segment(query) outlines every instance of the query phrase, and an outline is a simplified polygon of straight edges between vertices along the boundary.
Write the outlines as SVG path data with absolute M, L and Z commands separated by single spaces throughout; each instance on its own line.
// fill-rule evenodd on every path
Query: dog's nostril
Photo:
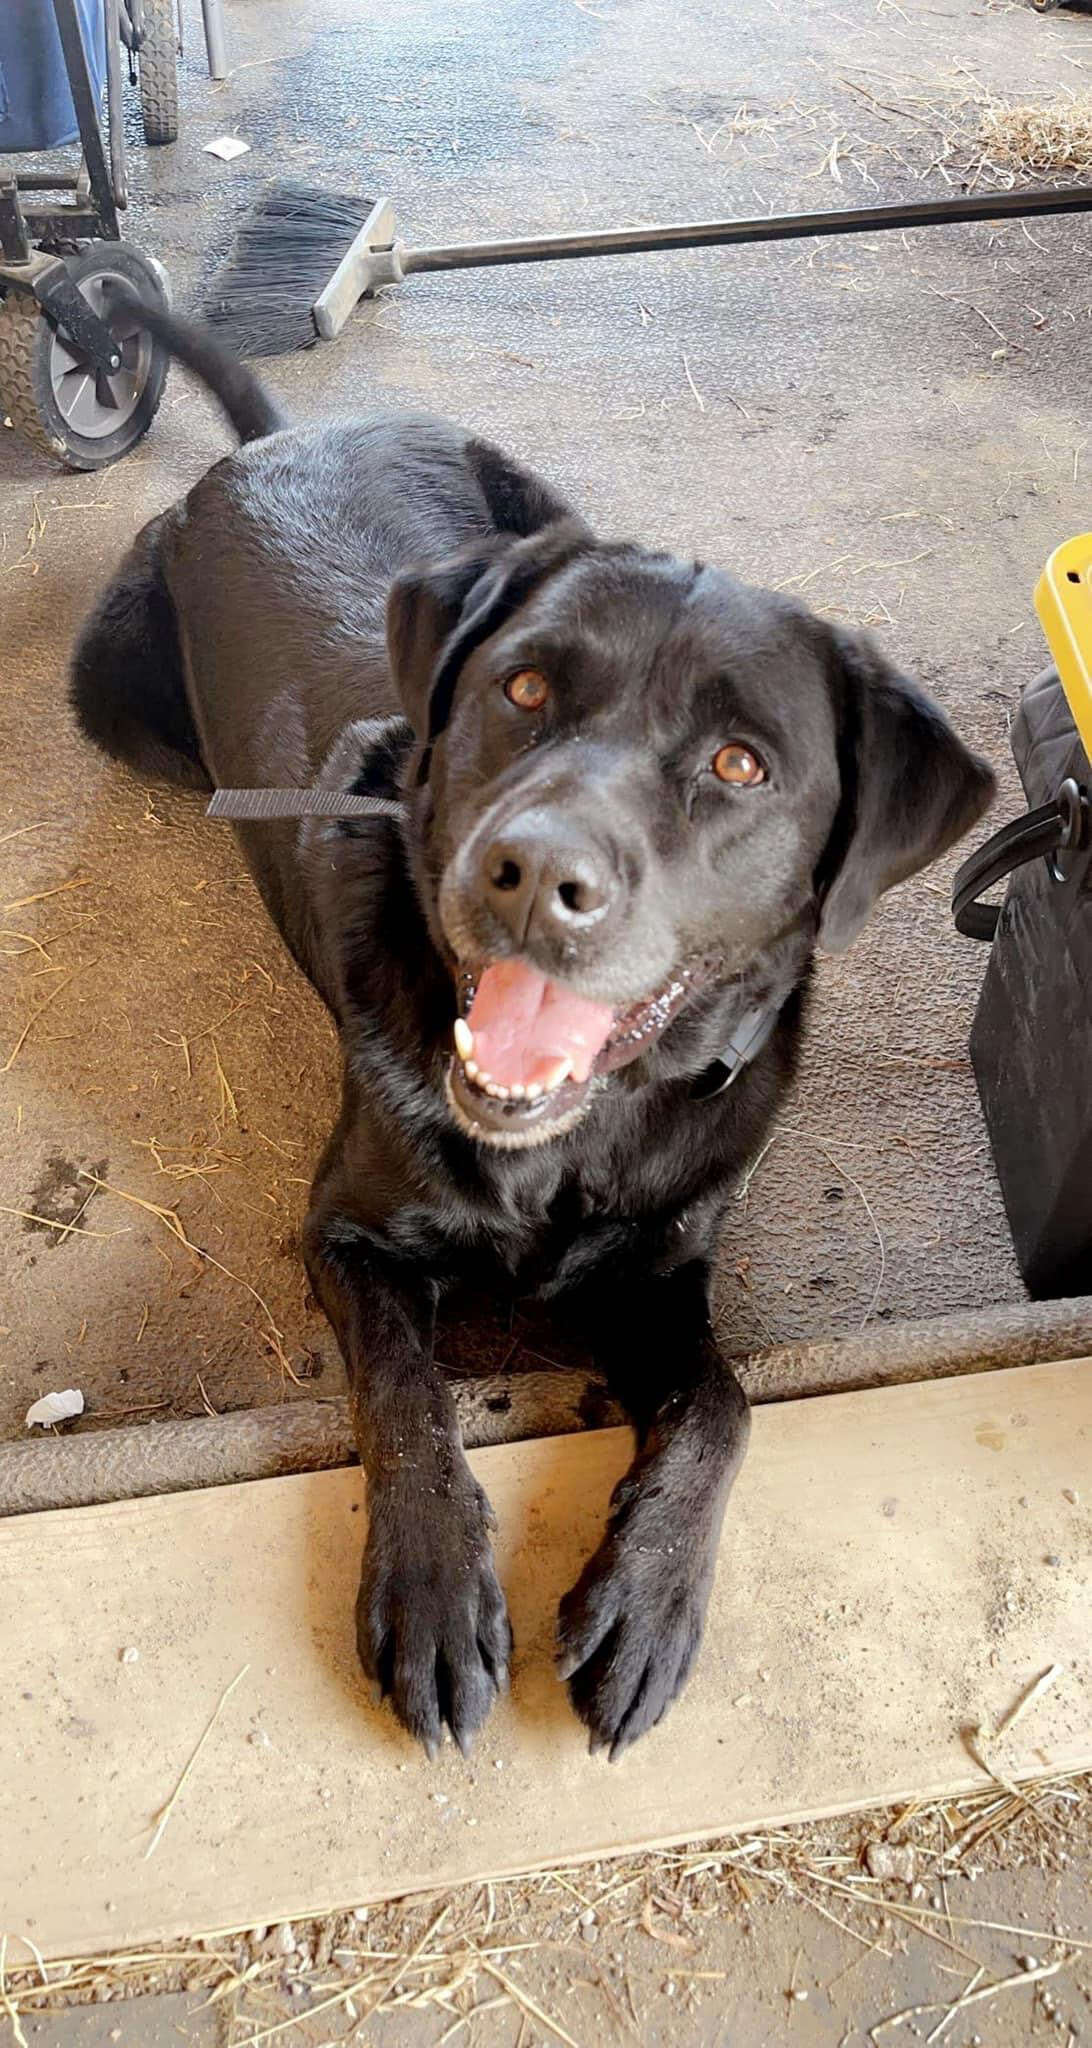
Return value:
M 515 917 L 529 930 L 528 920 L 540 920 L 544 930 L 550 926 L 567 931 L 598 919 L 607 907 L 612 892 L 609 877 L 601 874 L 593 853 L 563 844 L 553 848 L 544 829 L 530 832 L 525 836 L 507 834 L 494 840 L 486 849 L 479 871 L 482 883 L 501 918 L 510 923 Z
M 607 907 L 610 895 L 609 885 L 590 871 L 583 874 L 578 870 L 555 883 L 556 910 L 570 920 L 590 920 L 599 916 Z

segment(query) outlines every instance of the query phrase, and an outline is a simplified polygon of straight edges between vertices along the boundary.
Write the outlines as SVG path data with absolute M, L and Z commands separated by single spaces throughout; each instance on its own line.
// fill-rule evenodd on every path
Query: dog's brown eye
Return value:
M 538 711 L 543 707 L 550 693 L 548 682 L 539 670 L 528 668 L 519 671 L 509 678 L 503 687 L 508 700 L 523 711 Z
M 723 782 L 735 786 L 752 787 L 766 781 L 766 771 L 764 765 L 752 749 L 740 742 L 730 742 L 721 747 L 714 757 L 712 765 L 714 774 Z

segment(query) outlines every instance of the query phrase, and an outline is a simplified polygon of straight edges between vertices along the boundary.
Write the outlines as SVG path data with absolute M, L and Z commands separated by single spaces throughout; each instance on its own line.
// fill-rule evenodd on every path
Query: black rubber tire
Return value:
M 54 329 L 31 295 L 10 290 L 0 302 L 0 414 L 10 417 L 13 427 L 33 446 L 73 470 L 91 471 L 106 467 L 124 455 L 146 433 L 159 406 L 170 358 L 160 346 L 152 342 L 146 375 L 135 408 L 114 433 L 95 438 L 73 431 L 56 402 L 50 368 Z M 97 242 L 66 262 L 71 278 L 77 284 L 106 272 L 121 275 L 140 294 L 167 303 L 161 269 L 127 245 Z
M 179 129 L 179 100 L 175 0 L 143 0 L 143 37 L 137 58 L 139 87 L 144 137 L 147 145 L 156 146 L 177 141 Z
M 12 426 L 36 448 L 59 457 L 63 454 L 63 444 L 53 442 L 44 421 L 40 418 L 36 400 L 36 372 L 40 327 L 45 325 L 44 318 L 32 296 L 11 290 L 0 303 L 0 413 L 10 418 Z

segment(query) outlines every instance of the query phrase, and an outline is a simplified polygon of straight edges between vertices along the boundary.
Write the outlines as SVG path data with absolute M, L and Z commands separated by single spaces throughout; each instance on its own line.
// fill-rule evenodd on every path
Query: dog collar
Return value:
M 738 1020 L 722 1053 L 712 1061 L 694 1083 L 690 1092 L 692 1099 L 703 1102 L 724 1093 L 736 1080 L 745 1067 L 754 1061 L 770 1039 L 785 999 L 782 994 L 762 1004 L 749 1007 Z

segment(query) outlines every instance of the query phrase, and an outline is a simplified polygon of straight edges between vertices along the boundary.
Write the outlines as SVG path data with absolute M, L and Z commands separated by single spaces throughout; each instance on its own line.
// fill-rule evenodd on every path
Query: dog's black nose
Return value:
M 520 821 L 488 845 L 482 861 L 482 877 L 490 907 L 520 943 L 536 935 L 544 939 L 576 937 L 606 918 L 616 895 L 616 879 L 607 853 L 588 840 L 574 841 L 555 820 L 545 818 Z

